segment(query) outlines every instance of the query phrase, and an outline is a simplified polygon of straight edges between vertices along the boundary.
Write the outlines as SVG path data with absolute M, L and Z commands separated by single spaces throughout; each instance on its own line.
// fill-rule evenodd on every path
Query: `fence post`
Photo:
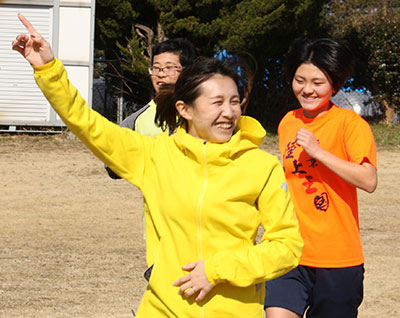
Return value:
M 121 92 L 117 98 L 117 123 L 120 124 L 122 122 L 123 118 L 123 95 Z
M 119 73 L 119 83 L 118 83 L 120 91 L 117 98 L 117 123 L 119 124 L 122 122 L 123 118 L 123 106 L 124 102 L 123 91 L 123 79 L 122 81 L 123 75 L 123 70 L 120 61 L 117 62 L 119 62 L 117 66 Z

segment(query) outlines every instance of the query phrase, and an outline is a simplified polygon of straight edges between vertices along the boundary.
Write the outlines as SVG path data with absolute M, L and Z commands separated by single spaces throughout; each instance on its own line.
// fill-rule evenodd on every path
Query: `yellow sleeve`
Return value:
M 284 274 L 297 266 L 301 256 L 303 245 L 303 241 L 300 234 L 299 227 L 292 202 L 286 184 L 283 169 L 277 160 L 275 165 L 271 171 L 261 194 L 258 199 L 258 208 L 261 215 L 261 220 L 265 231 L 261 244 L 235 251 L 223 251 L 206 260 L 205 264 L 207 277 L 213 285 L 223 282 L 227 282 L 240 287 L 245 287 L 278 277 Z
M 76 88 L 72 85 L 68 79 L 66 70 L 60 60 L 54 58 L 54 60 L 40 67 L 34 67 L 35 73 L 34 72 L 35 80 L 49 102 L 67 126 L 93 153 L 116 173 L 139 187 L 142 185 L 144 167 L 147 159 L 146 157 L 147 151 L 151 146 L 152 138 L 141 135 L 127 128 L 122 128 L 111 122 L 89 107 Z

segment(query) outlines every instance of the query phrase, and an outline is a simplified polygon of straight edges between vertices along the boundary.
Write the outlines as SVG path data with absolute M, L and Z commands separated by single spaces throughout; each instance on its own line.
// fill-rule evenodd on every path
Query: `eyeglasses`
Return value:
M 178 71 L 180 71 L 184 68 L 181 66 L 169 65 L 171 66 L 159 67 L 153 66 L 148 68 L 150 75 L 158 75 L 161 71 L 164 72 L 165 75 L 173 75 Z

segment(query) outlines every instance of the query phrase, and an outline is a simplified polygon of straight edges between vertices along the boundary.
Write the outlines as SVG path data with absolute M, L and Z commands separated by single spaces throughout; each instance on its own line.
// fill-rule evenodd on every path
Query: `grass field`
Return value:
M 145 253 L 141 219 L 143 202 L 140 191 L 126 182 L 110 180 L 104 171 L 103 164 L 88 151 L 80 141 L 68 138 L 64 135 L 4 135 L 0 136 L 0 225 L 0 318 L 42 317 L 63 318 L 77 317 L 87 318 L 132 317 L 131 308 L 136 310 L 147 284 L 142 275 L 145 268 Z M 360 310 L 359 318 L 400 318 L 400 284 L 397 278 L 400 277 L 400 220 L 398 213 L 400 202 L 398 191 L 400 184 L 400 167 L 399 126 L 387 128 L 378 125 L 372 125 L 378 144 L 379 184 L 375 194 L 359 193 L 360 223 L 366 261 L 365 288 L 365 298 Z M 263 147 L 278 156 L 276 136 L 272 135 L 265 139 Z M 242 315 L 233 318 L 247 318 Z
M 394 148 L 394 149 L 398 148 L 399 150 L 400 146 L 400 125 L 386 126 L 388 125 L 380 124 L 371 124 L 371 127 L 373 131 L 375 138 L 377 144 L 380 149 L 386 148 L 387 149 Z

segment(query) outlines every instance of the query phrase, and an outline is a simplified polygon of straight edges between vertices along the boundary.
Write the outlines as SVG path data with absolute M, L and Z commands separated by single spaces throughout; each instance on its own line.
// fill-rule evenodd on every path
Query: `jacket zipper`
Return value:
M 207 159 L 206 146 L 206 142 L 204 142 L 203 145 L 203 182 L 199 197 L 198 204 L 197 212 L 198 222 L 198 228 L 197 232 L 198 242 L 198 251 L 199 259 L 203 259 L 202 242 L 202 211 L 204 198 L 206 189 L 208 185 L 208 180 Z M 202 305 L 200 308 L 200 317 L 204 317 L 204 309 Z

